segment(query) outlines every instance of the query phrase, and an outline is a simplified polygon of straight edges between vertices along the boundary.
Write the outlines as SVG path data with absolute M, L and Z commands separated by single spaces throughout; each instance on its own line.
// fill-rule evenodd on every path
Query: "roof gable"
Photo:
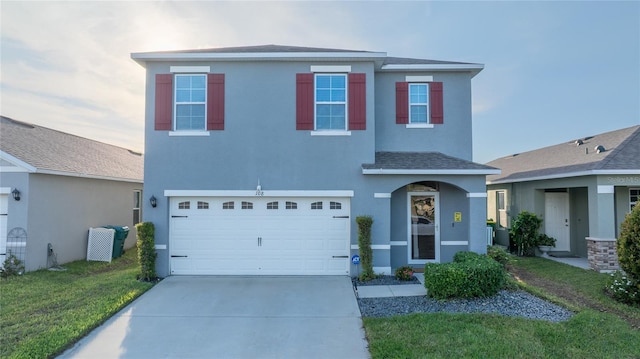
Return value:
M 5 159 L 31 172 L 98 178 L 137 182 L 143 182 L 143 155 L 126 149 L 62 132 L 39 126 L 17 121 L 7 117 L 0 116 L 0 152 L 11 157 Z
M 503 157 L 492 161 L 486 164 L 502 169 L 502 174 L 487 177 L 488 183 L 496 183 L 513 182 L 546 178 L 569 177 L 577 175 L 594 174 L 598 172 L 618 172 L 622 174 L 640 171 L 640 125 L 587 137 L 535 150 Z M 604 151 L 597 151 L 597 146 L 602 146 Z

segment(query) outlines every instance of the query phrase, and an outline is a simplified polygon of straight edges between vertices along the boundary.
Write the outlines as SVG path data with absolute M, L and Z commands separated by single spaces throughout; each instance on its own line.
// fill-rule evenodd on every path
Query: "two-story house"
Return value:
M 420 268 L 427 262 L 448 262 L 458 250 L 486 253 L 486 175 L 499 173 L 498 169 L 472 162 L 471 79 L 484 68 L 479 64 L 390 57 L 378 52 L 268 45 L 258 46 L 131 54 L 133 59 L 146 68 L 145 193 L 144 221 L 154 222 L 159 276 L 186 274 L 357 275 L 358 267 L 352 263 L 352 256 L 358 253 L 357 215 L 373 216 L 372 243 L 375 272 L 390 274 L 395 267 L 409 265 Z

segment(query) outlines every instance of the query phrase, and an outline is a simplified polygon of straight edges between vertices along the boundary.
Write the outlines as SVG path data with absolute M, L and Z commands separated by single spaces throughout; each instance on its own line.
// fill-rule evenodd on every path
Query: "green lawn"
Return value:
M 135 247 L 111 263 L 81 261 L 65 264 L 67 271 L 59 272 L 42 270 L 0 281 L 0 358 L 43 358 L 52 357 L 60 353 L 151 287 L 153 284 L 136 281 L 138 271 Z
M 513 267 L 528 271 L 532 275 L 553 281 L 582 300 L 568 300 L 557 296 L 548 289 L 532 287 L 530 283 L 520 282 L 522 286 L 534 293 L 565 303 L 578 312 L 571 320 L 559 323 L 483 314 L 450 314 L 446 313 L 418 314 L 388 318 L 363 318 L 364 324 L 373 358 L 640 358 L 640 331 L 634 329 L 623 318 L 640 318 L 640 308 L 634 308 L 617 303 L 602 292 L 607 275 L 572 267 L 540 258 L 518 258 Z M 585 304 L 595 304 L 600 309 L 592 309 Z

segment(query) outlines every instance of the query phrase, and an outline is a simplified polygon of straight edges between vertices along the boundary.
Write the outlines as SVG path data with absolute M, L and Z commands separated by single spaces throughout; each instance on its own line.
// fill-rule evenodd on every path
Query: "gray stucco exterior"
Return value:
M 13 253 L 23 260 L 27 271 L 49 268 L 55 264 L 49 250 L 50 243 L 58 265 L 87 258 L 88 231 L 92 227 L 101 227 L 107 225 L 128 226 L 130 230 L 124 246 L 126 250 L 133 247 L 136 241 L 134 217 L 134 193 L 143 191 L 142 175 L 143 156 L 129 150 L 8 118 L 2 116 L 0 126 L 0 198 L 8 207 L 0 220 L 6 221 L 6 232 L 0 233 L 3 249 L 6 242 L 14 243 L 6 248 L 20 253 Z M 16 201 L 10 193 L 15 190 L 20 191 L 20 199 Z M 20 232 L 25 234 L 25 238 L 12 235 Z M 17 242 L 25 245 L 14 246 Z
M 497 172 L 486 165 L 479 168 L 450 168 L 440 171 L 431 171 L 427 168 L 413 168 L 393 173 L 364 171 L 363 164 L 375 164 L 377 151 L 416 152 L 436 152 L 460 159 L 466 164 L 475 165 L 471 162 L 471 79 L 483 66 L 474 64 L 458 64 L 452 67 L 428 65 L 417 68 L 384 70 L 385 54 L 347 52 L 331 57 L 318 55 L 321 51 L 290 53 L 277 46 L 264 53 L 239 50 L 235 57 L 222 49 L 212 49 L 210 56 L 203 50 L 195 60 L 192 52 L 132 54 L 133 58 L 146 68 L 145 169 L 144 221 L 154 222 L 158 252 L 157 267 L 159 276 L 169 276 L 169 197 L 165 196 L 166 191 L 184 190 L 197 191 L 252 191 L 259 182 L 266 196 L 271 191 L 353 191 L 351 202 L 351 254 L 358 253 L 357 244 L 358 232 L 355 217 L 370 214 L 374 220 L 372 234 L 375 271 L 389 273 L 392 269 L 407 264 L 407 185 L 428 181 L 439 183 L 441 242 L 453 241 L 454 245 L 441 245 L 439 261 L 450 261 L 457 250 L 486 251 L 485 227 L 486 211 L 485 174 Z M 350 66 L 350 72 L 366 74 L 366 130 L 351 130 L 348 135 L 318 135 L 314 131 L 296 130 L 296 74 L 310 72 L 310 66 Z M 175 131 L 159 131 L 154 128 L 156 75 L 170 73 L 172 66 L 207 66 L 211 72 L 225 74 L 225 100 L 224 131 L 207 131 L 204 136 L 185 136 Z M 431 76 L 444 84 L 444 123 L 427 128 L 408 128 L 395 122 L 395 83 L 404 80 L 407 75 Z M 153 195 L 158 199 L 157 208 L 151 208 L 147 199 Z M 462 212 L 462 221 L 452 225 L 454 212 Z
M 554 221 L 546 211 L 549 200 L 546 197 L 548 193 L 565 193 L 568 206 L 565 211 L 566 227 L 569 232 L 569 247 L 559 251 L 569 255 L 587 258 L 588 254 L 587 240 L 614 241 L 619 237 L 621 224 L 640 192 L 640 126 L 634 126 L 581 139 L 492 161 L 488 164 L 503 169 L 502 175 L 488 176 L 488 217 L 496 220 L 498 227 L 496 234 L 496 244 L 509 245 L 508 229 L 512 218 L 516 217 L 522 210 L 536 213 L 544 222 L 540 232 L 545 232 L 545 222 Z M 505 207 L 502 211 L 498 207 L 498 195 L 499 191 L 505 196 Z M 607 151 L 599 152 L 593 150 L 596 145 L 603 145 Z

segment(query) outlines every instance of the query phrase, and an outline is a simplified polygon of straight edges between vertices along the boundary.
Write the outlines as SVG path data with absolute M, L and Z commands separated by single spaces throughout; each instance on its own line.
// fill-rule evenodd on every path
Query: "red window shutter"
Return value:
M 443 82 L 433 82 L 429 84 L 430 117 L 430 123 L 435 124 L 443 124 Z
M 396 124 L 409 124 L 409 116 L 408 109 L 409 105 L 408 88 L 408 82 L 396 82 Z
M 207 79 L 208 84 L 207 95 L 207 130 L 224 130 L 225 97 L 225 74 L 208 74 Z
M 172 120 L 173 98 L 173 74 L 156 74 L 155 103 L 155 130 L 164 131 L 168 131 L 172 130 Z
M 348 76 L 348 118 L 349 123 L 348 130 L 366 130 L 366 74 L 362 73 L 350 73 Z
M 296 130 L 314 130 L 314 73 L 300 73 L 296 75 Z

